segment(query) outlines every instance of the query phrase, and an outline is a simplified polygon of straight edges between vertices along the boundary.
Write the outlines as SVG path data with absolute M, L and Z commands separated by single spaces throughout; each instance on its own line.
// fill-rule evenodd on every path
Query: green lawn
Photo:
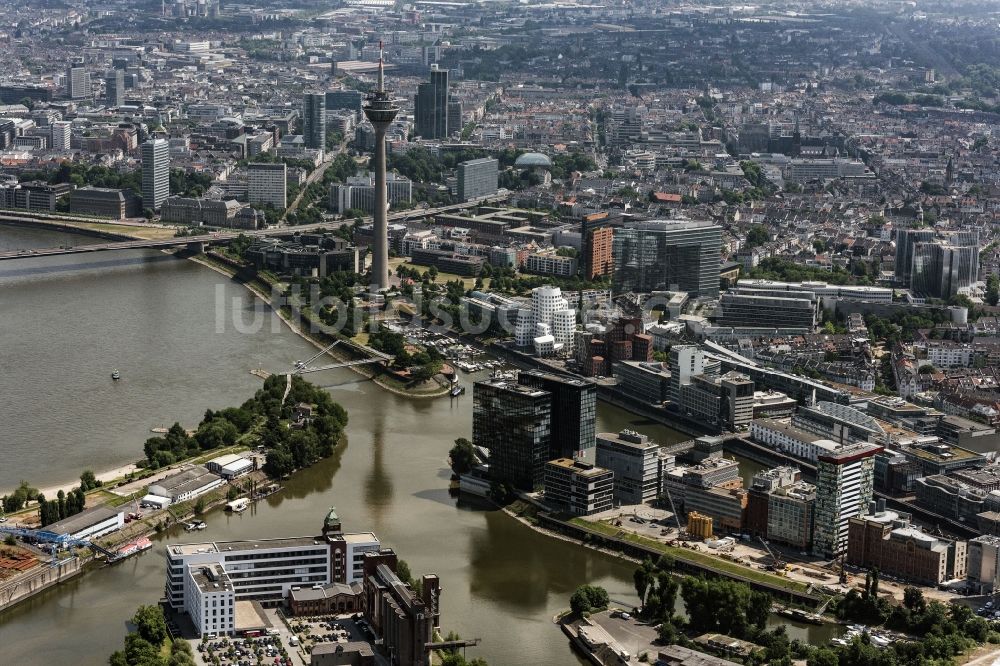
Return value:
M 686 561 L 725 574 L 729 574 L 751 580 L 804 593 L 808 589 L 805 584 L 758 570 L 740 565 L 731 561 L 693 550 L 668 545 L 661 542 L 628 532 L 604 522 L 591 522 L 578 517 L 568 521 L 573 524 L 595 532 L 647 547 L 670 556 L 680 561 Z

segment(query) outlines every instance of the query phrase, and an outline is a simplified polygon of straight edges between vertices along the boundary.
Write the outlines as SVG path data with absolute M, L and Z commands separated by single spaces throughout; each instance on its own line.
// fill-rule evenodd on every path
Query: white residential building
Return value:
M 525 262 L 524 269 L 527 272 L 540 275 L 549 275 L 561 277 L 574 277 L 577 273 L 577 259 L 550 253 L 533 253 L 528 256 Z

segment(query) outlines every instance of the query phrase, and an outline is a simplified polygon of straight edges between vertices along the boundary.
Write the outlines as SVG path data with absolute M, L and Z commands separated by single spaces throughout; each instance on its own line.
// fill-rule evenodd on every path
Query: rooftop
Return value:
M 608 474 L 606 469 L 587 463 L 568 458 L 558 458 L 547 463 L 550 465 L 560 467 L 572 471 L 576 474 L 583 477 L 591 477 Z
M 118 514 L 123 513 L 120 509 L 104 505 L 87 509 L 70 517 L 48 525 L 44 529 L 58 534 L 71 535 L 86 529 L 94 525 L 105 521 Z

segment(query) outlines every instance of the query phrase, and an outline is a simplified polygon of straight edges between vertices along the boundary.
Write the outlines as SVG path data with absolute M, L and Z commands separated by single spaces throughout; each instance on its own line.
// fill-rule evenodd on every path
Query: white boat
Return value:
M 236 513 L 240 513 L 246 510 L 249 506 L 250 500 L 246 498 L 241 498 L 231 501 L 226 504 L 226 510 Z
M 112 373 L 111 372 L 111 377 L 114 381 L 118 381 L 120 378 L 120 373 L 118 369 L 114 369 Z
M 195 529 L 198 530 L 203 530 L 207 528 L 207 524 L 203 521 L 200 521 L 195 524 Z
M 141 537 L 125 544 L 116 550 L 114 555 L 108 558 L 108 564 L 117 562 L 144 551 L 153 548 L 152 542 L 147 537 Z

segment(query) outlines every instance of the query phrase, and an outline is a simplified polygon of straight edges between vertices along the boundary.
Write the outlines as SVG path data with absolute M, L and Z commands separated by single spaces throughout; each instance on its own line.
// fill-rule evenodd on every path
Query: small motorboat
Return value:
M 114 381 L 118 381 L 120 379 L 121 375 L 118 369 L 114 369 L 112 373 L 111 372 L 111 377 Z

